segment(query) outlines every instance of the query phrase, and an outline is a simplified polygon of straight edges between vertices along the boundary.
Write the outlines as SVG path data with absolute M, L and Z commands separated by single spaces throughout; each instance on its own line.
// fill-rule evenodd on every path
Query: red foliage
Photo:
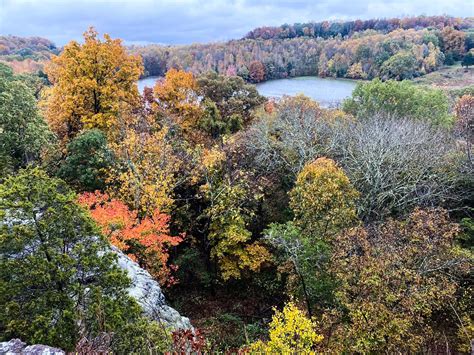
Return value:
M 194 330 L 194 332 L 190 330 L 179 329 L 172 333 L 173 343 L 173 354 L 187 354 L 191 353 L 202 354 L 207 352 L 207 346 L 206 341 L 199 329 Z
M 259 83 L 265 79 L 265 68 L 262 62 L 258 61 L 254 61 L 250 63 L 249 73 L 250 77 L 250 80 L 255 83 Z
M 87 207 L 90 211 L 92 217 L 101 229 L 102 233 L 109 239 L 111 243 L 125 252 L 134 260 L 144 267 L 163 284 L 170 285 L 177 282 L 170 273 L 177 267 L 168 264 L 169 254 L 168 247 L 178 245 L 182 240 L 184 236 L 170 236 L 169 225 L 170 216 L 155 210 L 151 216 L 140 220 L 136 211 L 131 210 L 121 201 L 111 198 L 106 194 L 97 191 L 93 193 L 84 193 L 79 196 L 79 203 Z
M 264 105 L 264 109 L 266 113 L 271 114 L 276 110 L 276 103 L 274 99 L 270 99 L 266 101 Z

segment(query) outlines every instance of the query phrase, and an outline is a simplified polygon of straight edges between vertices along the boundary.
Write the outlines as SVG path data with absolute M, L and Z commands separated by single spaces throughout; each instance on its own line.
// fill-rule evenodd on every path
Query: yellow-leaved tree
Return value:
M 198 85 L 192 73 L 172 68 L 168 71 L 163 79 L 157 82 L 154 88 L 154 95 L 158 108 L 169 114 L 174 115 L 179 125 L 188 133 L 194 128 L 197 128 L 197 124 L 204 112 L 200 105 L 199 97 L 197 93 Z
M 238 170 L 231 174 L 226 170 L 226 153 L 218 148 L 204 151 L 202 159 L 202 172 L 204 183 L 199 189 L 209 204 L 203 215 L 208 219 L 208 237 L 211 248 L 210 255 L 217 263 L 220 275 L 225 280 L 232 278 L 239 279 L 244 270 L 258 271 L 263 263 L 270 259 L 270 252 L 260 243 L 251 241 L 252 234 L 248 229 L 248 224 L 253 215 L 253 211 L 250 206 L 259 196 L 251 191 L 245 172 Z
M 333 160 L 326 158 L 319 158 L 313 162 L 306 164 L 297 177 L 295 186 L 290 193 L 290 204 L 295 216 L 295 222 L 308 237 L 310 236 L 323 239 L 337 233 L 343 228 L 351 224 L 356 218 L 356 211 L 355 202 L 360 194 L 354 188 L 344 172 Z
M 315 352 L 317 344 L 322 341 L 323 336 L 318 334 L 315 329 L 315 324 L 311 319 L 307 318 L 303 312 L 297 308 L 294 303 L 290 302 L 285 305 L 282 312 L 276 310 L 271 322 L 269 332 L 269 339 L 266 343 L 260 340 L 254 343 L 250 347 L 250 353 L 263 354 L 311 354 Z
M 70 140 L 82 129 L 98 128 L 106 132 L 115 127 L 119 113 L 123 108 L 134 107 L 140 103 L 140 97 L 136 83 L 143 71 L 142 61 L 139 56 L 129 55 L 119 39 L 113 39 L 105 33 L 103 42 L 98 37 L 98 33 L 91 27 L 84 35 L 84 44 L 72 41 L 66 45 L 60 55 L 53 57 L 51 61 L 44 69 L 53 86 L 45 94 L 44 102 L 45 115 L 51 128 L 63 142 Z
M 333 160 L 326 158 L 320 158 L 306 164 L 297 176 L 295 186 L 290 192 L 290 205 L 294 214 L 294 220 L 283 224 L 271 224 L 264 233 L 267 241 L 276 248 L 280 250 L 292 267 L 288 281 L 288 289 L 293 295 L 303 296 L 307 305 L 307 309 L 310 317 L 314 306 L 321 307 L 330 306 L 334 281 L 331 274 L 327 272 L 327 263 L 331 253 L 331 246 L 330 241 L 342 230 L 357 222 L 356 209 L 356 199 L 359 195 L 344 172 Z
M 135 210 L 139 211 L 140 216 L 148 215 L 156 209 L 162 212 L 169 212 L 173 203 L 172 194 L 178 180 L 177 173 L 180 166 L 180 161 L 176 156 L 167 137 L 168 128 L 164 127 L 156 131 L 140 132 L 133 129 L 127 129 L 121 142 L 112 144 L 112 148 L 119 163 L 110 173 L 109 183 L 112 196 L 125 202 Z

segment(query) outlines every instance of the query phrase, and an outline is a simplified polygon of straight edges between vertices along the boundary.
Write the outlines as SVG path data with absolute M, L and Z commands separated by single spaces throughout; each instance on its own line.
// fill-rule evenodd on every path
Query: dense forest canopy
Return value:
M 54 43 L 47 39 L 39 37 L 21 37 L 9 35 L 7 36 L 0 36 L 0 55 L 16 55 L 24 57 L 31 55 L 35 53 L 48 52 L 53 53 L 57 52 L 57 48 Z
M 127 48 L 120 40 L 89 28 L 80 42 L 70 41 L 59 53 L 49 41 L 7 37 L 9 55 L 20 55 L 22 45 L 50 53 L 41 73 L 18 74 L 10 66 L 0 62 L 0 341 L 19 338 L 30 344 L 41 343 L 80 353 L 291 353 L 469 353 L 474 335 L 472 303 L 474 171 L 473 152 L 474 88 L 467 86 L 447 94 L 442 89 L 413 83 L 413 77 L 434 71 L 451 60 L 464 60 L 472 50 L 469 20 L 446 17 L 419 18 L 360 22 L 361 30 L 327 36 L 236 40 L 225 43 Z M 363 79 L 339 108 L 327 108 L 303 95 L 275 100 L 262 97 L 252 83 L 280 77 L 312 74 Z M 117 261 L 119 253 L 162 287 L 172 305 L 191 319 L 194 329 L 176 329 L 146 313 L 136 296 L 126 292 L 132 281 Z M 154 87 L 138 92 L 137 81 L 143 75 L 161 75 Z
M 150 45 L 142 47 L 132 47 L 131 52 L 140 54 L 143 58 L 146 75 L 161 76 L 170 68 L 179 68 L 199 74 L 211 71 L 226 75 L 238 75 L 248 81 L 253 82 L 289 77 L 310 75 L 340 77 L 359 79 L 371 79 L 377 77 L 388 79 L 409 79 L 437 70 L 444 64 L 450 64 L 463 58 L 474 46 L 473 18 L 440 17 L 417 17 L 400 19 L 341 22 L 329 22 L 256 29 L 242 39 L 223 43 L 197 44 L 185 46 L 172 46 Z
M 297 23 L 292 25 L 286 24 L 276 27 L 259 27 L 249 32 L 244 38 L 255 39 L 265 39 L 305 37 L 321 37 L 326 39 L 331 37 L 340 36 L 344 37 L 353 35 L 357 32 L 362 32 L 368 30 L 375 30 L 383 33 L 387 33 L 399 29 L 411 29 L 434 28 L 441 29 L 445 27 L 452 27 L 458 30 L 472 28 L 474 23 L 474 18 L 457 18 L 446 16 L 419 16 L 401 18 L 360 20 L 346 21 L 332 21 L 301 23 Z
M 58 54 L 59 50 L 54 43 L 47 39 L 39 37 L 21 37 L 9 35 L 7 36 L 0 35 L 0 63 L 2 62 L 7 63 L 19 73 L 26 72 L 37 72 L 42 70 L 45 62 L 50 59 L 53 54 Z
M 262 81 L 289 77 L 315 75 L 322 77 L 342 77 L 356 79 L 370 79 L 378 77 L 385 79 L 409 79 L 435 71 L 445 64 L 451 64 L 464 58 L 474 46 L 474 18 L 458 18 L 446 16 L 420 16 L 403 18 L 324 22 L 257 28 L 241 39 L 207 44 L 197 44 L 177 46 L 159 45 L 129 46 L 130 53 L 138 54 L 143 58 L 144 76 L 163 76 L 171 68 L 187 70 L 197 75 L 212 71 L 226 75 L 237 75 L 250 82 L 257 83 Z M 42 70 L 43 61 L 59 50 L 48 40 L 36 37 L 24 38 L 3 35 L 0 39 L 0 60 L 8 63 L 20 72 Z

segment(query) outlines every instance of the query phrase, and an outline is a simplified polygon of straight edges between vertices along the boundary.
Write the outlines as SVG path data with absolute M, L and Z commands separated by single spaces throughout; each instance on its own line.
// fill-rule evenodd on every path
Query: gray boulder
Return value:
M 193 329 L 189 319 L 180 315 L 176 310 L 166 304 L 165 298 L 157 281 L 153 279 L 151 275 L 117 248 L 112 246 L 112 250 L 117 254 L 119 267 L 127 272 L 132 284 L 128 291 L 130 296 L 136 299 L 143 309 L 144 313 L 151 319 L 162 322 L 172 329 Z
M 24 347 L 26 347 L 26 343 L 23 342 L 19 339 L 11 339 L 10 341 L 6 342 L 1 342 L 0 345 L 0 354 L 19 354 Z
M 0 342 L 0 354 L 11 355 L 19 354 L 26 355 L 64 355 L 65 353 L 63 350 L 56 348 L 44 345 L 38 344 L 28 346 L 23 342 L 19 339 L 11 339 L 9 342 Z

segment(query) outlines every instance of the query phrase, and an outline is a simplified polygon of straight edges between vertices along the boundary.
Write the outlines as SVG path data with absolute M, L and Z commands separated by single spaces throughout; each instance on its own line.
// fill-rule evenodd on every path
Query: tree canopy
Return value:
M 359 118 L 363 118 L 369 116 L 380 113 L 385 113 L 397 117 L 410 118 L 428 121 L 433 124 L 444 125 L 449 126 L 453 121 L 449 113 L 449 104 L 448 99 L 441 90 L 428 88 L 419 87 L 408 81 L 399 82 L 391 80 L 385 82 L 376 79 L 368 83 L 359 83 L 355 89 L 351 97 L 345 101 L 343 107 L 345 111 Z
M 101 40 L 93 28 L 86 32 L 82 43 L 72 41 L 60 51 L 42 40 L 0 36 L 0 60 L 10 64 L 0 66 L 0 341 L 19 338 L 28 343 L 42 343 L 78 353 L 382 353 L 468 353 L 474 330 L 472 315 L 473 179 L 472 149 L 473 89 L 468 87 L 447 91 L 419 85 L 410 78 L 427 74 L 454 60 L 461 60 L 472 47 L 471 19 L 424 16 L 413 18 L 311 23 L 257 29 L 244 39 L 221 43 L 180 46 L 126 46 L 106 35 Z M 314 75 L 366 79 L 340 107 L 326 107 L 302 95 L 271 100 L 260 95 L 252 82 L 302 75 Z M 17 75 L 19 61 L 47 60 L 55 52 L 44 73 Z M 154 87 L 138 92 L 136 82 L 142 74 L 162 75 Z M 166 305 L 157 285 L 161 286 L 173 307 L 192 321 L 194 329 L 172 329 L 189 323 Z M 464 77 L 470 68 L 445 68 Z M 441 73 L 430 74 L 425 82 L 437 77 L 452 81 Z M 125 272 L 134 260 L 131 284 Z M 164 312 L 146 307 L 150 300 Z
M 143 71 L 142 62 L 139 57 L 127 53 L 120 40 L 105 35 L 102 42 L 98 37 L 98 33 L 91 27 L 84 35 L 84 43 L 80 44 L 74 41 L 70 42 L 58 56 L 53 57 L 50 63 L 46 66 L 45 71 L 53 85 L 46 94 L 45 109 L 45 115 L 52 130 L 64 141 L 70 140 L 83 128 L 91 129 L 96 128 L 100 129 L 107 133 L 111 130 L 116 129 L 120 111 L 128 107 L 134 107 L 139 101 L 139 95 L 136 83 Z
M 0 176 L 4 176 L 9 170 L 19 168 L 38 161 L 43 150 L 52 141 L 53 137 L 46 124 L 39 112 L 36 105 L 36 100 L 32 89 L 25 84 L 18 76 L 14 76 L 12 71 L 6 68 L 0 73 Z
M 2 326 L 2 338 L 18 337 L 32 343 L 48 344 L 70 350 L 74 349 L 80 333 L 91 337 L 102 331 L 116 331 L 126 323 L 139 315 L 140 310 L 135 301 L 129 298 L 126 292 L 129 281 L 126 274 L 119 269 L 109 248 L 85 210 L 76 203 L 76 196 L 63 181 L 49 177 L 37 168 L 30 168 L 8 178 L 0 186 L 0 208 L 1 296 L 2 309 L 0 316 Z

